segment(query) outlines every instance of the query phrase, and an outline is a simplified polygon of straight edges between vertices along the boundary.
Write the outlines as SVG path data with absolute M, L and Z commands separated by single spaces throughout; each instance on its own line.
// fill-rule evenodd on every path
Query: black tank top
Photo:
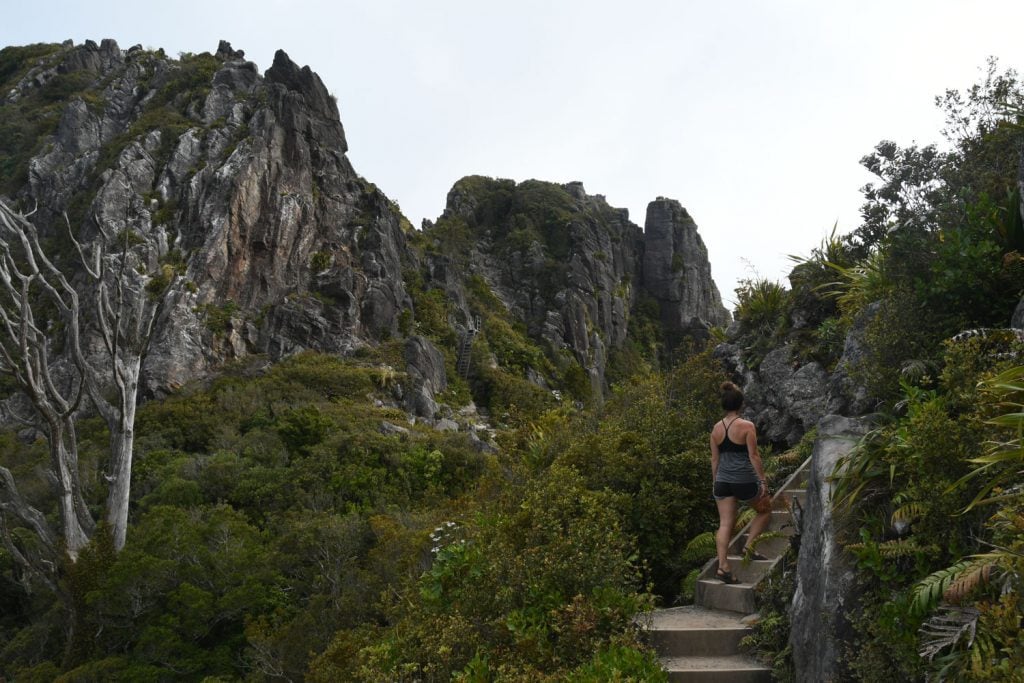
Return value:
M 723 418 L 722 422 L 726 430 L 725 437 L 719 445 L 720 460 L 716 474 L 716 481 L 731 483 L 749 483 L 757 481 L 757 476 L 750 460 L 747 444 L 738 444 L 729 438 L 728 431 L 732 423 L 726 425 Z
M 729 437 L 728 432 L 731 425 L 739 418 L 735 418 L 727 426 L 723 418 L 722 423 L 725 428 L 725 435 L 722 442 L 719 445 L 719 452 L 729 452 L 742 453 L 750 457 L 746 443 L 740 444 L 733 442 Z

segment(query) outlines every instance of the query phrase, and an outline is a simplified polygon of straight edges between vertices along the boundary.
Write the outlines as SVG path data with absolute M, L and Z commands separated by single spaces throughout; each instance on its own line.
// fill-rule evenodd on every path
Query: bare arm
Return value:
M 751 423 L 750 428 L 746 434 L 746 443 L 751 463 L 756 473 L 762 488 L 766 488 L 766 479 L 760 454 L 757 443 L 756 427 Z
M 715 439 L 714 431 L 713 429 L 710 438 L 711 461 L 712 471 L 712 481 L 715 482 L 717 475 L 717 471 L 719 463 L 719 449 Z

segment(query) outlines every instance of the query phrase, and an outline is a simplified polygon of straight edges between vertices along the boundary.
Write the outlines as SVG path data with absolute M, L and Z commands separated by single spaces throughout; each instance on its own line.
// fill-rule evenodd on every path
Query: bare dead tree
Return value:
M 109 461 L 104 477 L 108 489 L 104 515 L 117 550 L 125 546 L 134 438 L 135 413 L 141 365 L 150 338 L 159 302 L 146 291 L 147 277 L 132 249 L 127 228 L 119 253 L 105 254 L 102 237 L 86 248 L 70 234 L 85 270 L 94 322 L 103 347 L 100 364 L 91 362 L 83 347 L 83 306 L 77 290 L 47 256 L 29 214 L 16 212 L 0 200 L 0 371 L 11 375 L 32 404 L 41 420 L 49 441 L 51 479 L 56 488 L 60 518 L 60 540 L 72 561 L 95 533 L 96 523 L 85 504 L 80 478 L 75 423 L 86 396 L 106 422 L 110 432 Z M 57 535 L 47 528 L 44 517 L 19 495 L 12 474 L 0 466 L 0 513 L 10 513 L 35 532 L 44 547 L 55 548 Z M 59 337 L 68 377 L 55 378 L 53 344 Z M 58 322 L 38 323 L 36 311 L 44 302 L 56 307 Z M 0 530 L 8 550 L 17 550 L 5 524 Z M 38 574 L 39 562 L 25 557 L 18 562 Z M 104 392 L 112 387 L 112 400 Z

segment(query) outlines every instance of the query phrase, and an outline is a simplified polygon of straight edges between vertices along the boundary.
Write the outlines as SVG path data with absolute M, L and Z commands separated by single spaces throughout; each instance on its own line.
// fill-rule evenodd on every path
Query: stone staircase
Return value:
M 789 546 L 789 537 L 798 531 L 794 510 L 798 513 L 806 499 L 806 484 L 810 463 L 808 458 L 787 480 L 774 496 L 772 519 L 769 530 L 783 535 L 756 543 L 756 550 L 769 559 L 744 564 L 740 553 L 745 542 L 749 524 L 731 541 L 729 549 L 730 565 L 740 584 L 727 585 L 715 578 L 717 559 L 712 559 L 704 565 L 698 578 L 695 593 L 695 605 L 657 610 L 643 618 L 649 641 L 657 651 L 671 682 L 706 683 L 756 683 L 772 681 L 771 669 L 740 650 L 740 640 L 751 632 L 750 625 L 756 622 L 754 589 L 763 577 L 773 570 Z

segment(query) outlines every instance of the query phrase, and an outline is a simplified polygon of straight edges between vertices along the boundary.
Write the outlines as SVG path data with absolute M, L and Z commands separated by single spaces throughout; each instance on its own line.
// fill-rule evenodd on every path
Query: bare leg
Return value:
M 745 548 L 754 548 L 753 543 L 756 538 L 767 529 L 771 520 L 772 513 L 770 510 L 763 513 L 758 513 L 752 521 L 748 535 Z
M 735 496 L 716 500 L 720 521 L 716 536 L 716 545 L 718 564 L 718 568 L 725 572 L 731 571 L 727 556 L 728 546 L 731 539 L 735 523 L 737 502 Z

